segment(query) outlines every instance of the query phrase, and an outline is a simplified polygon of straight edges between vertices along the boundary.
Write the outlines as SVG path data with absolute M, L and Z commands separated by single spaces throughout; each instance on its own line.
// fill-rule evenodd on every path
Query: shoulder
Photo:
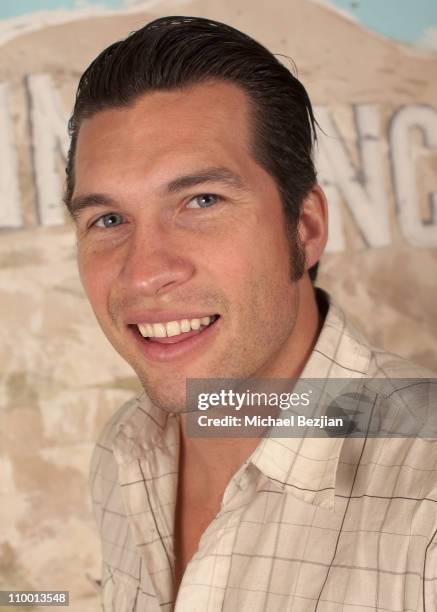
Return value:
M 90 464 L 89 483 L 94 512 L 97 523 L 101 525 L 102 514 L 110 501 L 111 496 L 114 497 L 113 492 L 117 490 L 118 486 L 118 464 L 115 457 L 113 445 L 119 431 L 121 424 L 128 419 L 131 413 L 135 410 L 138 405 L 140 398 L 136 397 L 123 404 L 105 424 L 98 438 L 93 451 Z
M 392 379 L 417 378 L 422 378 L 437 379 L 437 373 L 423 367 L 403 357 L 385 350 L 369 345 L 370 358 L 368 376 L 373 377 Z
M 114 458 L 113 443 L 119 431 L 120 425 L 129 418 L 129 416 L 135 409 L 139 401 L 139 397 L 134 397 L 119 408 L 105 424 L 97 440 L 91 460 L 91 472 L 100 472 L 105 469 L 105 466 L 110 466 L 116 463 Z
M 399 498 L 412 499 L 425 504 L 434 514 L 437 497 L 437 374 L 409 360 L 391 352 L 369 345 L 369 365 L 367 375 L 361 381 L 360 393 L 355 396 L 360 400 L 356 411 L 358 427 L 366 441 L 365 461 L 373 466 L 369 481 L 374 490 L 382 497 L 392 490 L 392 494 Z
M 384 350 L 369 346 L 370 356 L 368 374 L 364 382 L 364 386 L 373 400 L 367 404 L 372 413 L 371 417 L 372 421 L 371 435 L 396 439 L 408 438 L 410 443 L 418 447 L 424 444 L 417 444 L 418 441 L 429 441 L 427 452 L 431 452 L 436 459 L 437 446 L 434 442 L 437 437 L 437 414 L 435 410 L 437 403 L 437 374 L 409 360 Z
M 345 404 L 351 404 L 359 418 L 361 426 L 374 437 L 433 439 L 437 437 L 437 413 L 435 409 L 437 402 L 437 374 L 405 358 L 386 350 L 373 346 L 361 332 L 351 325 L 343 311 L 335 304 L 330 303 L 328 323 L 338 332 L 333 337 L 336 342 L 336 362 L 340 361 L 342 366 L 346 363 L 353 375 L 345 386 L 348 390 L 344 397 Z M 339 379 L 347 374 L 336 368 L 335 373 Z

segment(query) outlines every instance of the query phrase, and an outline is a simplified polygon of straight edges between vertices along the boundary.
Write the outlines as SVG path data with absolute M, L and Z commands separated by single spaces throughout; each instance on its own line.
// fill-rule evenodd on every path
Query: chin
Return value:
M 141 376 L 138 372 L 138 376 L 145 392 L 153 404 L 168 413 L 182 413 L 187 411 L 186 398 L 186 379 L 178 377 L 178 380 L 174 380 L 169 385 L 168 380 L 160 381 L 151 381 L 149 377 Z
M 165 412 L 176 414 L 187 412 L 186 400 L 185 395 L 185 389 L 182 396 L 179 392 L 172 395 L 168 393 L 156 393 L 144 386 L 145 391 L 153 404 Z

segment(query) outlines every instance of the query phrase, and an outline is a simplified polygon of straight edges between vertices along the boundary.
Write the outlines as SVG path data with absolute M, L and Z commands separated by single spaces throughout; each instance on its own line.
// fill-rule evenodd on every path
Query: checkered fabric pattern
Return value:
M 107 424 L 93 454 L 91 469 L 91 489 L 96 518 L 102 541 L 103 568 L 101 582 L 103 609 L 107 612 L 309 612 L 367 612 L 374 610 L 389 612 L 434 612 L 437 608 L 437 440 L 421 438 L 264 438 L 228 484 L 219 513 L 204 532 L 194 556 L 187 567 L 175 602 L 173 595 L 174 546 L 173 529 L 177 487 L 179 444 L 179 422 L 176 415 L 167 416 L 143 395 L 122 407 Z M 343 312 L 331 302 L 325 323 L 301 377 L 306 378 L 416 378 L 433 376 L 398 357 L 372 348 L 346 321 Z

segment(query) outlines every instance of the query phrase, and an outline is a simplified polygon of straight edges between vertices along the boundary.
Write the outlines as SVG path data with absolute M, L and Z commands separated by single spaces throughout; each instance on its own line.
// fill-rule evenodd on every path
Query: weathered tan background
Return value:
M 326 134 L 321 140 L 321 180 L 330 195 L 334 222 L 330 250 L 323 259 L 319 284 L 329 290 L 374 342 L 436 370 L 437 318 L 437 200 L 430 195 L 437 187 L 437 55 L 409 48 L 370 32 L 323 5 L 309 0 L 277 0 L 271 3 L 248 0 L 201 0 L 189 3 L 156 3 L 147 11 L 83 19 L 13 35 L 0 48 L 0 217 L 0 310 L 2 318 L 0 350 L 1 387 L 0 460 L 0 589 L 69 589 L 72 611 L 88 612 L 99 608 L 92 580 L 99 576 L 99 544 L 88 500 L 87 471 L 93 443 L 106 418 L 138 388 L 133 373 L 114 352 L 97 327 L 78 280 L 73 229 L 64 218 L 60 200 L 63 159 L 67 144 L 65 123 L 80 73 L 103 47 L 159 15 L 174 14 L 207 16 L 230 23 L 254 36 L 274 52 L 292 56 L 316 106 Z

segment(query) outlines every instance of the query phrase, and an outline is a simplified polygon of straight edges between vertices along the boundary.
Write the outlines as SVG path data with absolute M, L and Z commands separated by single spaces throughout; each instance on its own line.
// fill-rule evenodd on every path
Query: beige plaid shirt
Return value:
M 173 595 L 174 540 L 173 529 L 177 484 L 179 444 L 179 419 L 171 414 L 168 418 L 143 395 L 124 406 L 108 423 L 96 447 L 91 466 L 91 488 L 96 517 L 102 540 L 103 570 L 101 583 L 103 608 L 106 612 L 262 612 L 413 611 L 436 612 L 437 604 L 437 440 L 418 438 L 379 439 L 307 438 L 263 438 L 251 457 L 243 464 L 226 487 L 220 511 L 201 537 L 198 549 L 187 567 L 175 602 Z M 432 376 L 398 357 L 371 348 L 346 322 L 341 310 L 331 303 L 322 331 L 301 378 L 348 378 L 371 377 L 406 378 Z

